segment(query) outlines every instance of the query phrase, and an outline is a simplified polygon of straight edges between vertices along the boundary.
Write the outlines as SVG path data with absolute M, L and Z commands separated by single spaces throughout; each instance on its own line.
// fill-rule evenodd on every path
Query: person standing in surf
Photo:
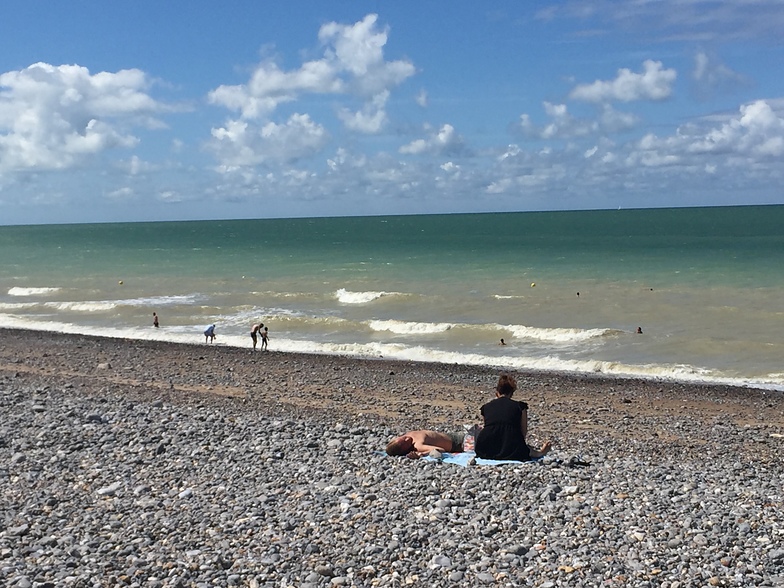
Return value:
M 258 334 L 260 330 L 264 327 L 263 323 L 260 323 L 252 325 L 252 329 L 250 333 L 251 339 L 252 337 L 253 350 L 256 350 L 258 338 Z

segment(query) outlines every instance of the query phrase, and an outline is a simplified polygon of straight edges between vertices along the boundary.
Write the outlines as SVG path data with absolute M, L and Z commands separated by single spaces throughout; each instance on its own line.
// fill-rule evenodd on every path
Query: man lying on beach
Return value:
M 386 447 L 386 453 L 391 456 L 406 456 L 412 459 L 416 459 L 427 455 L 434 450 L 440 452 L 459 453 L 463 452 L 464 432 L 450 433 L 445 433 L 429 430 L 416 430 L 407 432 L 391 441 Z

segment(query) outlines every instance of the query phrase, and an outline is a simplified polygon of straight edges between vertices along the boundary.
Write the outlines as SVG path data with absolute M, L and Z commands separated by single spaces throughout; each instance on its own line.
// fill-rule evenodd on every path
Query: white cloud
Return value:
M 416 139 L 408 144 L 400 147 L 399 152 L 403 154 L 420 154 L 426 152 L 430 148 L 430 144 L 424 139 Z
M 365 105 L 362 110 L 355 112 L 351 112 L 347 109 L 341 109 L 337 114 L 347 128 L 354 131 L 369 134 L 374 134 L 380 132 L 387 122 L 387 116 L 385 110 L 385 106 L 389 95 L 389 91 L 384 91 L 379 94 L 370 102 Z
M 168 203 L 179 203 L 184 201 L 186 199 L 178 191 L 174 190 L 163 190 L 158 193 L 158 200 Z
M 146 91 L 151 85 L 145 73 L 136 69 L 91 74 L 87 68 L 76 65 L 55 66 L 44 63 L 36 63 L 22 70 L 0 74 L 0 170 L 59 169 L 71 167 L 86 157 L 115 147 L 128 148 L 135 146 L 139 140 L 129 132 L 134 125 L 155 128 L 163 125 L 154 115 L 171 109 L 155 101 Z
M 424 89 L 419 92 L 415 98 L 416 103 L 422 108 L 426 108 L 428 105 L 428 93 Z
M 345 72 L 351 75 L 346 83 L 364 96 L 372 97 L 384 91 L 397 86 L 415 73 L 415 68 L 410 62 L 400 60 L 388 62 L 384 60 L 383 49 L 388 39 L 388 27 L 381 31 L 376 28 L 377 15 L 369 14 L 363 20 L 351 25 L 342 25 L 334 22 L 323 26 L 319 32 L 319 40 L 327 46 L 324 59 L 333 64 L 339 75 Z
M 613 109 L 610 104 L 603 105 L 601 114 L 598 122 L 599 128 L 605 132 L 614 133 L 625 131 L 632 129 L 639 123 L 638 117 L 634 114 L 622 112 Z
M 699 95 L 709 95 L 717 91 L 728 91 L 733 89 L 738 86 L 746 83 L 745 78 L 722 63 L 716 58 L 707 54 L 706 52 L 700 51 L 695 56 L 692 77 L 696 85 Z
M 664 69 L 660 61 L 646 60 L 643 64 L 643 73 L 635 73 L 626 68 L 619 69 L 615 79 L 608 81 L 598 80 L 590 84 L 582 84 L 575 87 L 568 96 L 573 99 L 591 102 L 599 102 L 616 101 L 629 102 L 643 100 L 664 100 L 672 94 L 672 88 L 677 76 L 675 69 Z
M 500 150 L 495 163 L 484 166 L 485 193 L 504 202 L 516 198 L 530 206 L 535 202 L 546 208 L 572 208 L 590 196 L 594 205 L 605 202 L 612 207 L 612 194 L 634 195 L 639 205 L 686 204 L 686 200 L 675 200 L 676 194 L 688 194 L 688 205 L 703 204 L 719 201 L 739 203 L 748 201 L 748 191 L 738 193 L 738 185 L 750 190 L 784 180 L 780 162 L 784 152 L 784 99 L 756 100 L 742 106 L 732 115 L 711 116 L 682 125 L 671 133 L 657 135 L 651 132 L 622 144 L 616 144 L 603 136 L 595 143 L 566 142 L 560 149 L 553 141 L 542 149 L 524 149 L 514 144 Z M 565 122 L 568 112 L 564 108 L 548 108 L 553 121 Z
M 334 172 L 340 171 L 341 169 L 362 168 L 367 164 L 367 156 L 363 154 L 355 155 L 350 154 L 345 148 L 339 148 L 333 158 L 327 159 L 327 165 L 330 170 Z
M 506 147 L 504 151 L 498 158 L 499 161 L 502 161 L 506 159 L 513 158 L 517 156 L 522 152 L 521 148 L 515 144 L 511 144 Z
M 546 140 L 557 139 L 568 139 L 577 138 L 599 133 L 615 133 L 633 128 L 637 123 L 637 119 L 634 115 L 617 111 L 608 104 L 602 105 L 602 110 L 597 120 L 579 119 L 572 116 L 565 104 L 554 104 L 544 101 L 543 106 L 546 114 L 551 121 L 541 127 L 534 124 L 528 114 L 521 115 L 517 128 L 526 137 Z
M 543 105 L 546 115 L 550 118 L 550 122 L 541 127 L 536 126 L 531 120 L 528 114 L 521 114 L 519 128 L 526 137 L 541 139 L 556 139 L 583 136 L 597 130 L 596 122 L 586 121 L 580 121 L 569 115 L 566 104 L 554 104 L 544 101 Z
M 270 116 L 280 104 L 297 100 L 302 94 L 348 94 L 366 100 L 377 108 L 378 96 L 386 94 L 416 72 L 413 65 L 407 61 L 384 61 L 383 49 L 387 41 L 388 29 L 380 30 L 376 27 L 377 15 L 371 14 L 353 25 L 344 25 L 333 22 L 323 25 L 317 35 L 325 47 L 322 59 L 305 62 L 299 69 L 283 72 L 275 62 L 267 61 L 259 64 L 253 72 L 248 83 L 239 85 L 223 85 L 208 93 L 208 100 L 212 103 L 239 112 L 243 119 L 253 120 Z
M 779 157 L 784 155 L 784 116 L 781 111 L 776 111 L 767 100 L 759 100 L 740 107 L 738 115 L 718 127 L 711 130 L 700 137 L 695 138 L 688 144 L 688 151 L 695 153 L 732 153 L 762 157 Z
M 140 160 L 138 156 L 135 155 L 131 157 L 127 167 L 129 175 L 135 175 L 139 174 L 142 169 L 143 165 L 142 161 Z
M 458 154 L 466 151 L 464 140 L 456 131 L 452 125 L 448 124 L 444 124 L 439 130 L 430 134 L 427 138 L 414 140 L 410 143 L 399 148 L 400 154 L 411 154 L 413 155 L 425 153 L 442 154 Z
M 111 199 L 121 201 L 130 199 L 134 196 L 134 192 L 132 188 L 128 187 L 124 187 L 110 192 L 106 195 Z
M 257 165 L 270 160 L 289 161 L 314 153 L 325 145 L 328 135 L 324 127 L 313 122 L 308 115 L 296 115 L 282 126 L 271 122 L 272 116 L 281 104 L 296 101 L 306 94 L 327 94 L 363 102 L 357 111 L 344 106 L 336 109 L 337 118 L 351 131 L 367 134 L 379 133 L 388 123 L 386 106 L 391 91 L 416 72 L 414 66 L 408 61 L 386 61 L 383 52 L 388 36 L 388 29 L 378 27 L 376 14 L 371 14 L 350 26 L 333 22 L 323 25 L 319 31 L 318 38 L 324 48 L 322 58 L 306 62 L 296 70 L 284 71 L 273 61 L 265 61 L 256 67 L 247 84 L 219 87 L 207 94 L 209 102 L 239 113 L 239 119 L 227 121 L 222 128 L 213 129 L 209 149 L 218 157 L 222 170 Z
M 258 165 L 270 162 L 293 162 L 300 158 L 316 153 L 322 149 L 328 140 L 328 133 L 322 126 L 314 123 L 307 114 L 294 114 L 283 124 L 269 122 L 260 127 L 244 121 L 229 120 L 224 127 L 212 129 L 213 140 L 208 147 L 214 151 L 221 162 L 220 171 L 234 171 L 238 168 Z
M 784 153 L 784 114 L 774 109 L 768 101 L 759 100 L 740 107 L 738 113 L 717 126 L 703 128 L 698 124 L 692 123 L 679 127 L 673 135 L 662 137 L 649 133 L 636 142 L 626 146 L 625 164 L 629 166 L 660 167 L 678 166 L 687 169 L 698 170 L 714 175 L 719 167 L 743 167 L 763 169 L 767 160 L 774 168 Z

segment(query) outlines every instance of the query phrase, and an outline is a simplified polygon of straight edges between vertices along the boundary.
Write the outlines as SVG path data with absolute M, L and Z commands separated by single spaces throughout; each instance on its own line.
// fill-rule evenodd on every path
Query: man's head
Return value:
M 502 396 L 512 396 L 515 391 L 517 387 L 516 381 L 511 375 L 507 374 L 501 374 L 498 381 L 496 389 L 497 393 Z
M 386 453 L 391 456 L 399 456 L 406 455 L 414 449 L 414 441 L 410 436 L 402 435 L 390 441 L 386 448 Z

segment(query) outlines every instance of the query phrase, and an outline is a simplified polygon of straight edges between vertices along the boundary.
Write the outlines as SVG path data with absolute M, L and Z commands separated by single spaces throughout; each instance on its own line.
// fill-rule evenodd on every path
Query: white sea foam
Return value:
M 186 295 L 171 295 L 155 296 L 121 300 L 116 301 L 116 304 L 128 306 L 161 306 L 184 305 L 195 304 L 205 300 L 205 296 L 201 294 L 188 294 Z
M 311 317 L 299 311 L 283 308 L 269 307 L 244 306 L 239 308 L 235 308 L 231 314 L 221 316 L 220 321 L 226 324 L 247 327 L 249 331 L 251 325 L 259 322 L 266 323 L 272 322 L 289 324 L 300 321 L 307 323 L 317 322 L 322 319 L 325 322 L 333 317 Z
M 35 307 L 40 304 L 36 302 L 24 302 L 22 303 L 0 303 L 0 310 L 5 311 L 11 311 L 22 310 Z
M 13 287 L 8 290 L 8 295 L 13 296 L 26 296 L 45 295 L 60 291 L 61 288 L 57 287 Z
M 335 295 L 339 302 L 346 304 L 364 304 L 386 296 L 395 295 L 400 294 L 395 292 L 373 291 L 350 292 L 342 288 L 336 291 Z
M 254 291 L 250 293 L 254 296 L 265 298 L 282 299 L 310 299 L 317 298 L 319 295 L 313 292 L 289 292 L 267 291 Z
M 622 330 L 606 328 L 585 329 L 573 328 L 549 328 L 529 327 L 522 325 L 505 325 L 498 328 L 510 331 L 515 338 L 536 340 L 557 343 L 575 343 L 610 336 L 614 336 L 622 334 Z
M 658 380 L 734 385 L 784 391 L 784 374 L 769 374 L 765 377 L 749 378 L 736 378 L 708 370 L 686 365 L 632 365 L 600 360 L 567 360 L 552 356 L 539 358 L 522 356 L 492 356 L 483 354 L 441 350 L 397 343 L 337 343 L 272 337 L 271 348 L 276 351 L 393 359 L 464 365 L 493 366 L 502 369 L 537 370 L 567 373 L 587 373 Z M 151 327 L 91 327 L 69 323 L 30 319 L 8 314 L 0 314 L 0 322 L 4 327 L 76 334 L 86 334 L 114 338 L 167 341 L 190 344 L 204 344 L 203 325 L 188 325 L 155 329 Z M 249 346 L 247 335 L 223 331 L 218 320 L 216 345 L 244 348 Z
M 55 310 L 75 312 L 101 312 L 110 311 L 122 306 L 131 307 L 161 307 L 179 305 L 188 305 L 197 303 L 204 297 L 197 294 L 185 295 L 157 296 L 127 299 L 110 300 L 45 302 L 44 306 Z
M 118 306 L 118 303 L 113 301 L 62 301 L 60 302 L 47 302 L 44 306 L 58 310 L 64 311 L 83 312 L 99 312 L 113 310 Z
M 386 331 L 398 334 L 409 335 L 430 334 L 446 332 L 456 326 L 451 323 L 432 323 L 412 322 L 393 320 L 371 320 L 366 323 L 373 331 Z

